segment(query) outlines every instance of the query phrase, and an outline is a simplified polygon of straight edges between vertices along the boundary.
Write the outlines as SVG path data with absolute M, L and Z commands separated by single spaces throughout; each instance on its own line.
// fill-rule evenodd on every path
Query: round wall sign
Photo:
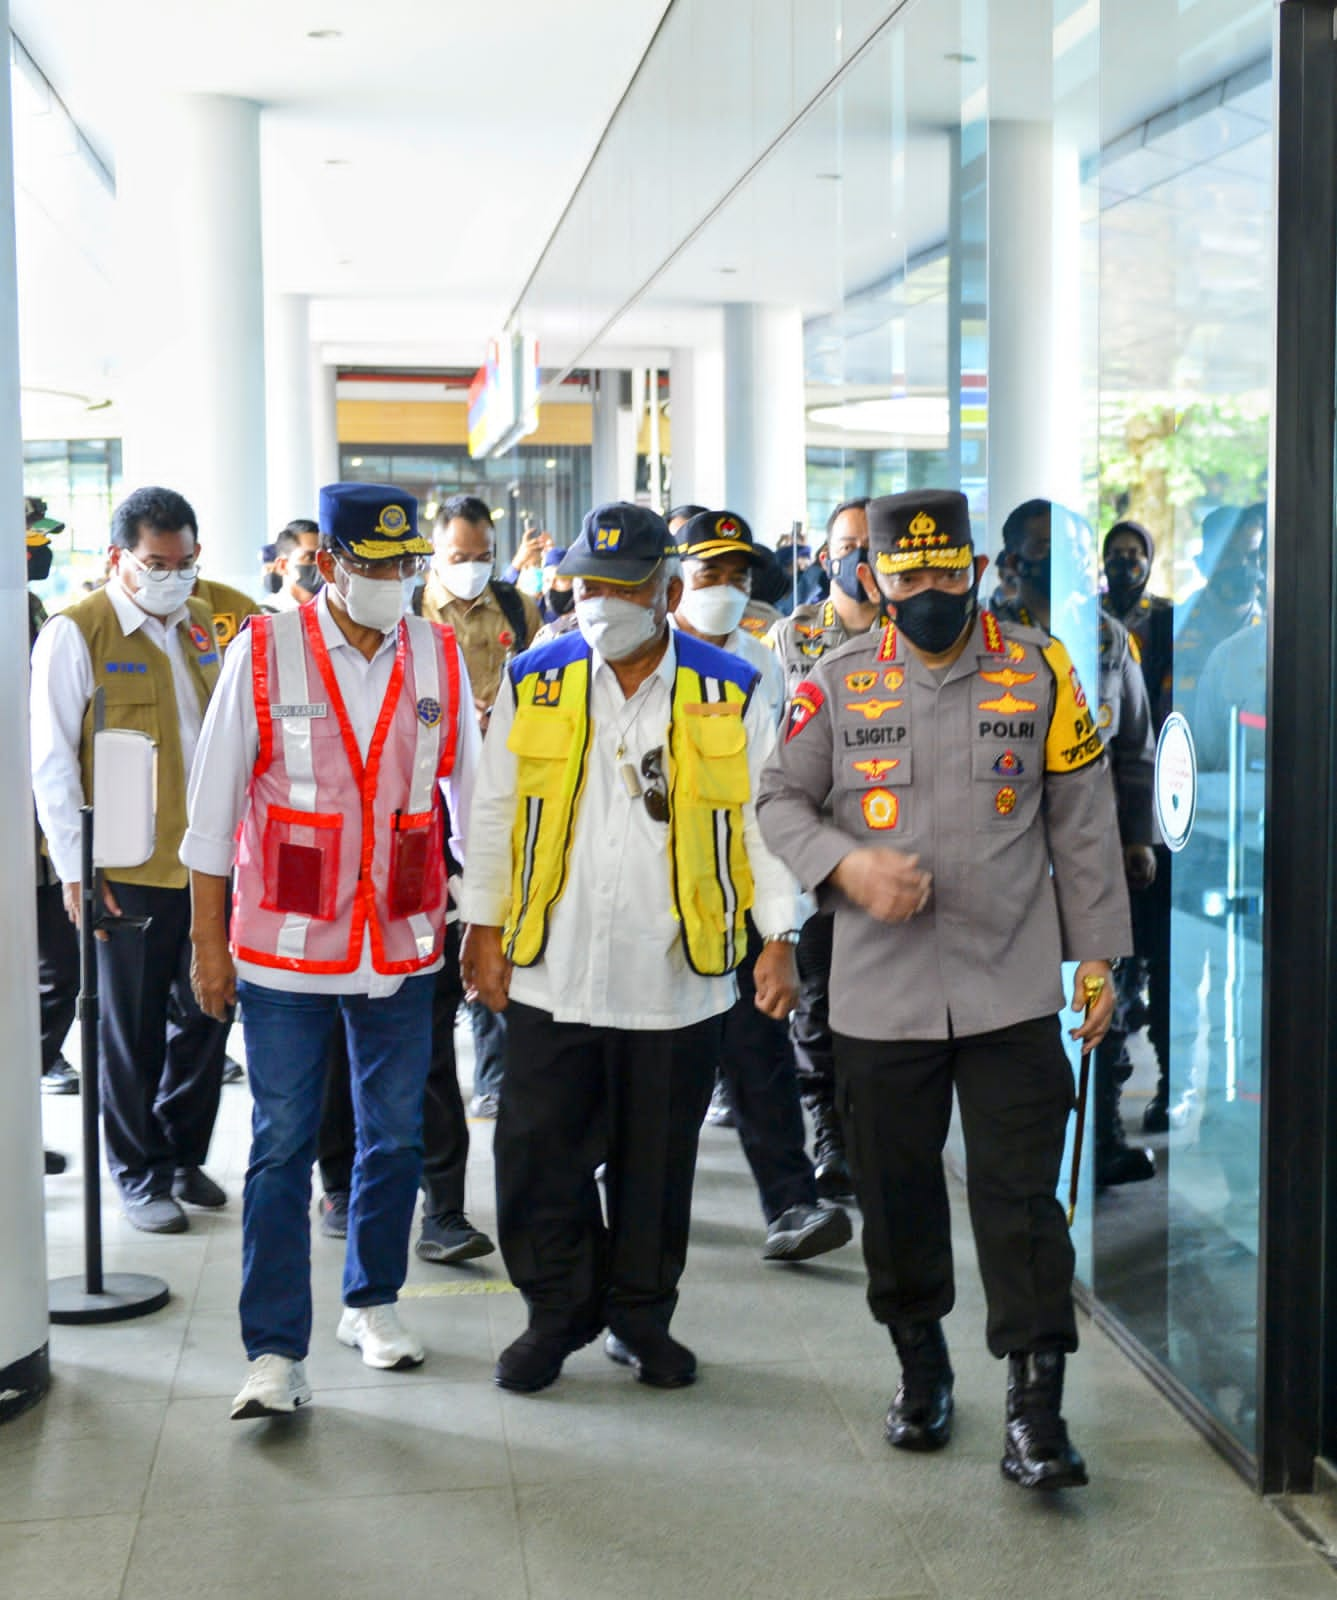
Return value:
M 1157 743 L 1154 779 L 1154 798 L 1156 817 L 1164 842 L 1172 852 L 1181 851 L 1187 844 L 1195 820 L 1197 789 L 1197 764 L 1195 747 L 1189 723 L 1181 713 L 1173 712 L 1166 720 Z

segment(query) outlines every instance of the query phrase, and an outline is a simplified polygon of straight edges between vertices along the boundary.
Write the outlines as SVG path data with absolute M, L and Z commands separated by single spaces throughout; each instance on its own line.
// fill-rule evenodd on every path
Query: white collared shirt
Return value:
M 85 803 L 80 762 L 83 721 L 96 686 L 91 658 L 83 635 L 75 621 L 57 614 L 40 631 L 32 655 L 30 707 L 32 778 L 38 814 L 56 872 L 64 882 L 77 882 L 81 874 L 81 836 L 80 807 Z M 190 668 L 177 627 L 189 617 L 184 605 L 162 619 L 144 612 L 113 575 L 105 590 L 124 636 L 139 631 L 166 654 L 171 666 L 184 771 L 188 774 L 202 727 L 197 681 Z
M 575 822 L 567 887 L 552 909 L 545 953 L 534 966 L 513 969 L 510 997 L 552 1014 L 556 1020 L 625 1029 L 678 1029 L 730 1009 L 736 996 L 735 978 L 699 976 L 686 963 L 679 926 L 673 914 L 667 853 L 668 826 L 651 818 L 641 797 L 633 798 L 619 768 L 629 763 L 638 775 L 645 752 L 666 746 L 676 668 L 675 634 L 653 673 L 626 699 L 612 668 L 594 651 L 590 692 L 591 737 L 586 775 Z M 516 809 L 516 758 L 506 745 L 516 708 L 509 677 L 503 680 L 483 749 L 468 838 L 469 863 L 459 909 L 464 922 L 500 927 L 509 912 L 512 883 L 511 839 Z M 757 891 L 752 916 L 764 938 L 801 927 L 800 887 L 784 865 L 766 849 L 756 824 L 752 801 L 744 806 L 744 840 Z M 775 724 L 761 695 L 754 693 L 744 717 L 752 791 L 775 742 Z
M 248 628 L 228 648 L 220 680 L 210 703 L 190 779 L 187 801 L 189 824 L 179 854 L 187 868 L 214 876 L 229 876 L 234 865 L 236 833 L 246 811 L 250 784 L 259 749 L 251 660 L 252 635 Z M 326 588 L 317 597 L 317 617 L 354 736 L 365 758 L 384 701 L 395 657 L 396 635 L 389 632 L 370 661 L 346 638 L 329 612 Z M 457 861 L 461 861 L 480 742 L 467 670 L 457 644 L 460 684 L 455 767 L 442 786 L 450 818 L 450 846 Z M 345 974 L 276 973 L 275 969 L 237 961 L 238 978 L 265 987 L 308 993 L 364 994 L 381 999 L 398 991 L 404 976 L 377 973 L 372 965 L 368 930 L 358 969 Z
M 784 670 L 777 655 L 761 640 L 740 627 L 727 636 L 719 648 L 737 655 L 758 671 L 760 678 L 755 694 L 761 698 L 766 707 L 774 725 L 778 728 L 784 717 L 787 700 L 787 694 Z M 677 617 L 674 613 L 669 620 L 675 628 L 679 626 Z

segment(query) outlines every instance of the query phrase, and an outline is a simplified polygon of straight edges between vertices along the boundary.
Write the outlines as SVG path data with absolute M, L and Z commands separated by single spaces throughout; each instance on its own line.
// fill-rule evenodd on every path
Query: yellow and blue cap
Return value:
M 649 580 L 665 558 L 678 554 L 678 545 L 661 515 L 648 508 L 616 501 L 595 507 L 586 515 L 581 530 L 557 569 L 562 577 L 579 577 L 632 587 Z
M 416 497 L 389 485 L 345 482 L 322 487 L 319 497 L 319 524 L 322 534 L 336 547 L 362 561 L 398 560 L 406 556 L 427 557 L 433 555 L 433 542 L 419 532 Z

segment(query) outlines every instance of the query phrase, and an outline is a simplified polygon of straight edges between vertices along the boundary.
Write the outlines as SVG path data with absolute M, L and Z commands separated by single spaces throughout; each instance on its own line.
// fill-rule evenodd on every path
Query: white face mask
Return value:
M 380 580 L 339 569 L 347 583 L 337 585 L 351 620 L 358 625 L 386 634 L 393 630 L 411 606 L 416 583 L 415 577 L 396 581 Z
M 617 661 L 633 654 L 652 640 L 658 632 L 660 625 L 653 610 L 622 599 L 603 595 L 575 602 L 574 608 L 579 629 L 586 641 L 608 661 Z
M 479 561 L 461 562 L 447 562 L 438 556 L 433 564 L 438 579 L 451 595 L 463 601 L 472 601 L 480 596 L 490 580 L 492 572 L 492 563 Z
M 132 591 L 122 578 L 122 586 L 143 610 L 156 617 L 166 617 L 184 605 L 192 593 L 198 574 L 193 568 L 187 572 L 165 572 L 161 574 L 132 562 L 138 587 Z
M 708 637 L 726 637 L 737 628 L 749 601 L 748 595 L 732 585 L 716 585 L 710 587 L 685 589 L 677 609 L 677 615 L 699 633 Z

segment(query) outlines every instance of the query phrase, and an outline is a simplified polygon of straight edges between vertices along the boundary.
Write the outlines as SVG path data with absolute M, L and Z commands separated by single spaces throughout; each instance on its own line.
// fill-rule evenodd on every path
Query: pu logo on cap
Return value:
M 407 525 L 407 514 L 401 506 L 391 504 L 382 509 L 379 519 L 373 532 L 393 538 L 397 538 L 403 533 Z
M 619 526 L 597 527 L 594 534 L 593 549 L 597 552 L 606 552 L 615 551 L 619 546 L 623 530 Z

